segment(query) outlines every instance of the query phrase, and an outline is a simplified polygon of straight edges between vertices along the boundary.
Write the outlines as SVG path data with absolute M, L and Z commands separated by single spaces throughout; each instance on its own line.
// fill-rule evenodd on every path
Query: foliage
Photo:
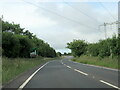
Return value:
M 72 40 L 74 41 L 66 44 L 68 45 L 67 48 L 71 49 L 73 55 L 76 56 L 80 56 L 86 52 L 87 48 L 87 43 L 83 40 Z
M 3 32 L 3 36 L 2 40 L 3 38 L 2 43 L 2 47 L 4 51 L 3 55 L 7 56 L 8 57 L 18 57 L 19 53 L 20 46 L 19 41 L 18 37 L 17 39 L 16 36 L 9 32 Z
M 114 34 L 112 38 L 108 38 L 105 40 L 99 40 L 99 42 L 95 43 L 90 43 L 86 44 L 85 41 L 81 40 L 74 40 L 73 42 L 67 43 L 68 46 L 66 47 L 72 50 L 72 54 L 75 56 L 82 56 L 80 55 L 85 54 L 91 56 L 98 56 L 102 58 L 107 57 L 105 56 L 110 56 L 112 58 L 118 56 L 120 53 L 120 48 L 118 46 L 120 45 L 118 45 L 120 41 L 120 39 L 115 35 Z
M 72 53 L 68 53 L 64 52 L 63 56 L 64 54 L 66 57 L 66 55 L 70 56 L 71 54 Z
M 16 57 L 24 57 L 22 58 L 27 57 L 25 58 L 30 57 L 30 53 L 33 48 L 36 48 L 37 49 L 37 53 L 39 56 L 48 57 L 56 57 L 56 53 L 54 49 L 52 47 L 51 48 L 49 44 L 40 39 L 35 36 L 37 35 L 32 35 L 34 34 L 28 31 L 30 30 L 24 30 L 24 28 L 21 28 L 19 24 L 16 24 L 2 21 L 2 37 L 3 35 L 2 42 L 3 56 L 15 58 Z
M 87 54 L 90 54 L 90 56 L 98 56 L 99 52 L 99 44 L 95 43 L 96 44 L 88 44 L 87 50 Z
M 57 56 L 59 57 L 62 56 L 61 52 L 57 52 Z

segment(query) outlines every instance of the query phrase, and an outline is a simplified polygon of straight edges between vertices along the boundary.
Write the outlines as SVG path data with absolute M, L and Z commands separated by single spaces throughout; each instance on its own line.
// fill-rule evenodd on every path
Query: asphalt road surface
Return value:
M 60 60 L 57 60 L 51 61 L 42 67 L 33 77 L 34 78 L 29 79 L 27 83 L 25 84 L 24 82 L 23 85 L 24 87 L 22 88 L 118 88 L 118 72 L 116 70 L 106 69 L 108 68 L 103 68 L 92 66 L 87 65 L 78 63 L 71 61 L 70 60 L 71 57 L 66 57 Z

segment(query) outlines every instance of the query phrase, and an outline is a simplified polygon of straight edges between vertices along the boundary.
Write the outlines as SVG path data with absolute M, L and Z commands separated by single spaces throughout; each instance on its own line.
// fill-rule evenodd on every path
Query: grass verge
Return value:
M 54 60 L 56 58 L 44 58 L 40 57 L 34 58 L 17 58 L 13 59 L 7 58 L 3 57 L 5 58 L 2 58 L 2 84 L 4 85 L 5 84 L 16 77 L 18 75 L 34 67 L 44 63 L 51 60 Z
M 102 59 L 98 57 L 86 56 L 84 55 L 80 57 L 73 58 L 72 61 L 75 61 L 80 63 L 89 64 L 101 66 L 107 67 L 111 68 L 118 69 L 118 59 L 117 58 L 113 58 L 113 59 L 108 57 L 102 58 Z M 120 68 L 119 67 L 119 69 L 120 69 Z

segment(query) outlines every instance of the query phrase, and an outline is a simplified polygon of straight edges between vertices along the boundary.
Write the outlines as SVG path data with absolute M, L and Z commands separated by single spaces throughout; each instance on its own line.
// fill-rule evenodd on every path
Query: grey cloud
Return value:
M 99 29 L 98 31 L 98 26 L 106 21 L 107 22 L 111 22 L 113 21 L 108 14 L 104 9 L 99 7 L 99 6 L 94 7 L 94 3 L 92 7 L 89 3 L 83 2 L 79 2 L 73 3 L 75 2 L 69 2 L 70 5 L 72 5 L 72 7 L 69 6 L 65 3 L 63 2 L 41 2 L 36 2 L 32 1 L 32 3 L 35 3 L 38 7 L 30 5 L 35 8 L 32 11 L 32 15 L 31 13 L 29 14 L 27 19 L 20 19 L 21 20 L 24 24 L 23 26 L 27 27 L 30 31 L 34 33 L 40 38 L 44 40 L 57 50 L 62 50 L 60 51 L 66 50 L 67 52 L 67 49 L 65 49 L 66 45 L 66 43 L 71 41 L 74 39 L 84 39 L 89 42 L 96 42 L 100 39 L 104 39 L 104 31 L 101 27 L 101 32 Z M 113 12 L 111 13 L 115 16 L 117 16 L 117 10 L 112 9 Z M 110 29 L 108 35 L 111 36 L 111 34 L 112 32 L 113 34 L 112 29 Z M 15 17 L 15 12 L 9 12 Z M 27 22 L 29 21 L 32 16 L 31 23 Z M 17 22 L 18 19 L 19 21 L 19 18 L 15 18 Z M 82 11 L 80 12 L 84 12 L 86 15 L 79 12 Z M 77 10 L 74 9 L 71 7 L 77 8 Z M 45 9 L 43 9 L 39 7 L 47 8 Z M 22 16 L 26 16 L 27 18 L 27 14 Z M 28 25 L 29 26 L 24 26 L 27 25 L 26 23 L 28 23 Z M 56 13 L 51 13 L 51 11 L 54 12 Z M 98 21 L 93 20 L 93 18 L 95 19 Z M 25 3 L 23 4 L 28 5 L 30 4 L 25 4 Z M 72 19 L 72 20 L 68 20 L 68 19 Z M 79 9 L 81 11 L 78 11 L 78 10 Z M 48 11 L 49 9 L 50 11 L 50 12 Z M 72 21 L 73 19 L 75 21 Z M 27 10 L 26 13 L 28 12 Z M 47 25 L 42 25 L 45 24 Z M 25 14 L 24 12 L 23 14 Z M 91 16 L 92 18 L 90 18 Z M 56 14 L 57 13 L 59 14 Z M 61 17 L 62 16 L 64 17 Z
M 54 3 L 49 2 L 51 3 L 39 3 L 38 5 L 41 7 L 45 8 L 50 11 L 55 12 L 55 14 L 47 11 L 39 8 L 35 11 L 41 16 L 42 15 L 49 18 L 57 23 L 56 26 L 54 26 L 50 28 L 44 29 L 47 32 L 43 34 L 42 33 L 45 31 L 41 32 L 41 33 L 42 38 L 51 44 L 55 49 L 59 49 L 64 48 L 66 47 L 66 43 L 72 41 L 74 39 L 85 39 L 87 41 L 92 42 L 96 42 L 100 39 L 104 39 L 104 31 L 102 30 L 103 31 L 98 30 L 98 25 L 103 24 L 104 21 L 110 21 L 110 18 L 106 18 L 105 15 L 107 15 L 105 11 L 100 12 L 98 7 L 98 11 L 97 11 L 88 4 L 84 3 L 70 3 L 72 6 L 77 8 L 81 10 L 91 17 L 96 19 L 99 22 L 96 22 L 89 17 L 86 16 L 82 14 L 78 11 L 75 10 L 64 3 Z M 61 15 L 63 16 L 79 22 L 81 23 L 77 23 L 70 21 L 72 20 L 67 20 L 67 19 L 60 16 L 58 16 Z M 85 27 L 85 26 L 89 26 L 90 27 Z M 56 14 L 57 13 L 60 15 L 57 15 Z M 39 13 L 40 11 L 40 15 Z

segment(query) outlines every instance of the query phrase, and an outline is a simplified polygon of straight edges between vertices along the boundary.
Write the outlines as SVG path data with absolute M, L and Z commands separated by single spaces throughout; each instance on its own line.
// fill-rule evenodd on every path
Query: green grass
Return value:
M 2 58 L 2 83 L 3 85 L 14 78 L 18 75 L 21 74 L 21 73 L 26 71 L 32 68 L 48 61 L 53 60 L 52 58 L 44 58 L 39 57 L 35 58 L 30 58 L 32 59 L 28 58 L 17 58 L 13 59 L 7 58 Z
M 87 56 L 83 55 L 83 56 L 71 59 L 73 60 L 71 61 L 75 61 L 80 63 L 89 64 L 101 66 L 107 67 L 111 68 L 118 69 L 118 59 L 117 58 L 113 58 L 113 59 L 108 57 L 102 58 L 97 57 Z

